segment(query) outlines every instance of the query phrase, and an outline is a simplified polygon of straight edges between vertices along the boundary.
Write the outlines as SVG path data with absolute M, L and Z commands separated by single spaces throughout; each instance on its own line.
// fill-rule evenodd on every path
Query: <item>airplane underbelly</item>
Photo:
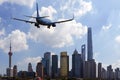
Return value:
M 51 22 L 49 21 L 38 21 L 38 23 L 40 23 L 42 25 L 50 25 Z

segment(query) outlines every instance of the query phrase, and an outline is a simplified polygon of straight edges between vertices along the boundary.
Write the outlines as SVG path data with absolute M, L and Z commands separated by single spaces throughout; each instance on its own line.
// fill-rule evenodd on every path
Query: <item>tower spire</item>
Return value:
M 12 48 L 11 45 L 11 39 L 10 41 L 10 53 Z

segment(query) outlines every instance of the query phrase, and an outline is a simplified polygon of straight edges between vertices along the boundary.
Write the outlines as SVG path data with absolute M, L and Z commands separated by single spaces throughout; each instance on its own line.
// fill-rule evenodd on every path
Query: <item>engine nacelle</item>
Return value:
M 41 28 L 40 27 L 38 23 L 35 23 L 35 25 L 37 28 Z
M 54 23 L 51 25 L 54 27 L 56 27 L 56 24 Z

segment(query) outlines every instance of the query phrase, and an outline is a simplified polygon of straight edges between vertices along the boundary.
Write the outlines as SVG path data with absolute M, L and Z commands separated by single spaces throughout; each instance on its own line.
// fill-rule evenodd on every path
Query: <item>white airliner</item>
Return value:
M 38 28 L 40 28 L 39 24 L 40 25 L 48 26 L 46 27 L 50 29 L 51 25 L 52 27 L 56 27 L 57 22 L 58 23 L 61 23 L 71 21 L 74 19 L 74 15 L 73 18 L 61 21 L 52 22 L 50 19 L 47 19 L 45 18 L 49 16 L 44 16 L 40 17 L 39 14 L 38 7 L 38 3 L 36 3 L 37 17 L 30 16 L 26 16 L 26 17 L 35 18 L 37 20 L 35 21 L 31 21 L 22 19 L 14 18 L 13 19 L 15 20 L 24 21 L 24 22 L 33 24 Z

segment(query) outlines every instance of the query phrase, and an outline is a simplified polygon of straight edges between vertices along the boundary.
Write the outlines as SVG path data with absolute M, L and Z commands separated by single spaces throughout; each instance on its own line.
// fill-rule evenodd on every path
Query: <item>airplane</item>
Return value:
M 40 25 L 48 26 L 46 27 L 50 29 L 51 25 L 52 27 L 56 27 L 57 22 L 58 23 L 61 23 L 71 21 L 74 19 L 74 15 L 73 14 L 73 18 L 61 21 L 52 22 L 50 19 L 47 19 L 45 18 L 50 16 L 44 16 L 40 17 L 39 14 L 38 7 L 38 3 L 36 3 L 37 17 L 30 16 L 26 16 L 26 17 L 35 18 L 37 20 L 35 21 L 31 21 L 22 19 L 14 18 L 12 19 L 16 20 L 21 21 L 28 23 L 34 24 L 37 28 L 40 28 Z

